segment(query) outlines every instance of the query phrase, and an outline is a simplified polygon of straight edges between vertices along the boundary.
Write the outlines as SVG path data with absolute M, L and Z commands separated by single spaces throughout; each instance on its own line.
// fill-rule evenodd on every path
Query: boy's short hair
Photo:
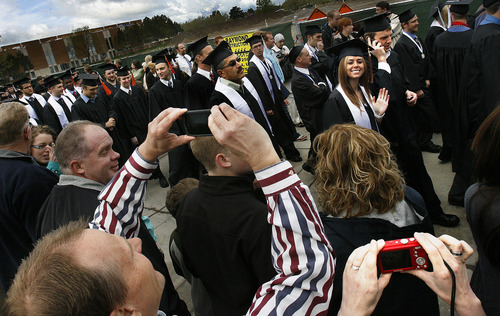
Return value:
M 192 151 L 197 160 L 209 171 L 215 169 L 217 165 L 215 159 L 218 153 L 227 153 L 227 149 L 220 145 L 213 136 L 207 136 L 205 137 L 199 137 L 192 141 L 190 144 Z

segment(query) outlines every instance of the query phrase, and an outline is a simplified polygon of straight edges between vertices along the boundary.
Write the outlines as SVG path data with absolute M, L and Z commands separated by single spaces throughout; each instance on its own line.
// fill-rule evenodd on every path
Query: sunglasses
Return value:
M 241 59 L 239 58 L 241 57 L 237 57 L 236 59 L 229 62 L 228 65 L 225 66 L 220 69 L 223 69 L 228 67 L 232 67 L 236 66 L 236 64 L 240 62 Z

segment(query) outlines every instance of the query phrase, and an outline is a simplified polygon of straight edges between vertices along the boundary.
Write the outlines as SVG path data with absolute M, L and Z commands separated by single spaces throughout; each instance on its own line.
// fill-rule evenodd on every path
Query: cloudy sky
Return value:
M 0 0 L 0 31 L 1 39 L 0 46 L 71 32 L 73 29 L 87 25 L 95 27 L 138 19 L 142 19 L 147 16 L 151 17 L 160 14 L 165 14 L 173 20 L 180 23 L 193 19 L 202 14 L 218 9 L 222 12 L 227 12 L 236 5 L 246 10 L 249 6 L 255 7 L 255 0 L 114 0 Z M 283 3 L 279 0 L 275 3 Z

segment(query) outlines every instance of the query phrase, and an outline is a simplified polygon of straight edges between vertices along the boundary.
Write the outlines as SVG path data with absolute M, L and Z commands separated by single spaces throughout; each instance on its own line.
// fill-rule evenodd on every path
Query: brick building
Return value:
M 118 31 L 134 25 L 142 25 L 142 20 L 137 20 L 116 24 L 91 29 L 87 38 L 87 44 L 73 43 L 73 41 L 84 39 L 83 35 L 79 37 L 72 37 L 73 33 L 64 34 L 0 47 L 0 52 L 15 54 L 19 51 L 30 59 L 33 68 L 28 72 L 32 80 L 38 76 L 45 76 L 55 73 L 59 73 L 73 67 L 80 67 L 88 63 L 92 63 L 103 60 L 107 57 L 114 57 L 117 53 L 113 45 L 113 40 Z M 88 49 L 89 54 L 85 53 Z

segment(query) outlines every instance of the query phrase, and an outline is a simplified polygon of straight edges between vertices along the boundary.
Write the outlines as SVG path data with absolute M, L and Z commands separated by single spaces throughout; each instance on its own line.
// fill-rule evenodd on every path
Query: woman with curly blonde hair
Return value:
M 336 315 L 339 309 L 342 295 L 342 276 L 347 259 L 353 250 L 368 243 L 373 239 L 391 240 L 412 237 L 415 232 L 434 232 L 422 198 L 416 191 L 405 185 L 404 179 L 397 166 L 388 141 L 376 131 L 353 124 L 335 124 L 315 139 L 315 147 L 317 151 L 316 180 L 316 188 L 323 213 L 322 219 L 326 234 L 334 248 L 337 259 L 333 297 L 330 304 L 329 315 Z M 398 315 L 413 310 L 428 315 L 440 315 L 436 295 L 420 280 L 410 275 L 397 273 L 393 275 L 378 304 L 374 315 Z

